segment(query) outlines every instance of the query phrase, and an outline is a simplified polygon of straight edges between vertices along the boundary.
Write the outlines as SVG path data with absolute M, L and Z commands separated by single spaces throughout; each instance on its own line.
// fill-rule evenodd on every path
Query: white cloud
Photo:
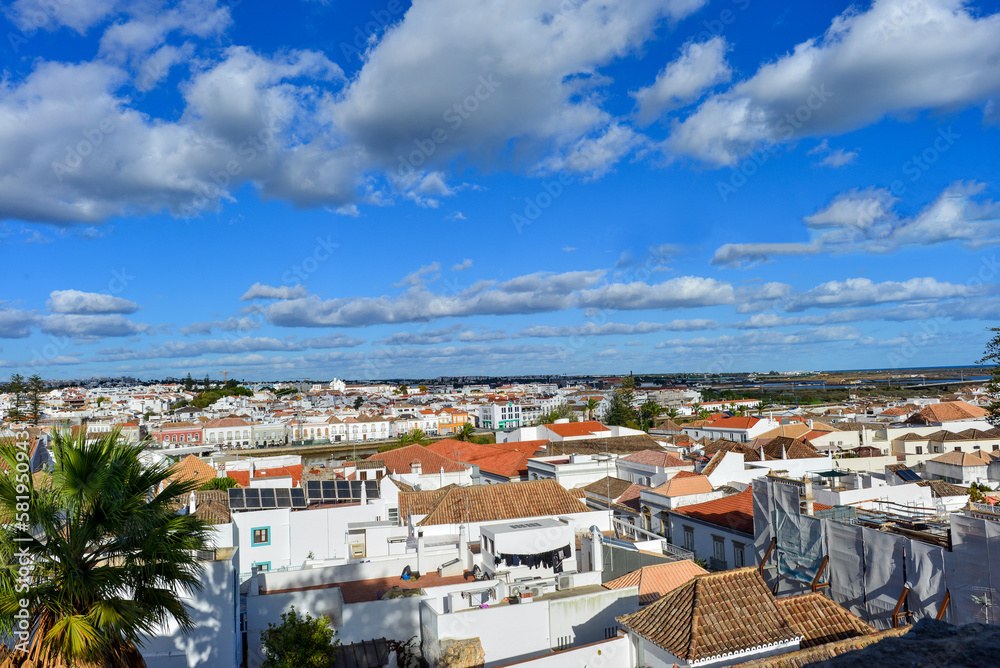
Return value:
M 826 207 L 804 219 L 807 228 L 814 236 L 809 243 L 767 243 L 725 244 L 715 252 L 711 263 L 723 265 L 741 265 L 783 256 L 812 255 L 826 252 L 837 253 L 859 252 L 872 253 L 890 253 L 905 247 L 928 246 L 957 241 L 970 249 L 1000 242 L 1000 205 L 993 201 L 976 197 L 985 189 L 984 184 L 972 182 L 956 182 L 948 187 L 932 202 L 912 217 L 901 217 L 894 209 L 896 200 L 887 188 L 855 189 L 839 194 Z
M 187 335 L 195 334 L 208 335 L 214 330 L 230 332 L 247 332 L 261 327 L 263 323 L 260 319 L 249 316 L 239 318 L 231 317 L 224 320 L 197 322 L 179 328 L 180 333 Z
M 151 327 L 147 324 L 135 323 L 118 314 L 93 315 L 60 314 L 41 317 L 38 322 L 42 332 L 60 337 L 85 339 L 90 338 L 121 337 L 132 336 L 150 331 Z
M 141 350 L 123 347 L 106 348 L 98 351 L 97 361 L 102 362 L 172 358 L 195 358 L 212 354 L 236 354 L 279 351 L 303 351 L 314 349 L 347 348 L 361 345 L 365 341 L 338 334 L 328 336 L 302 339 L 265 337 L 248 337 L 195 341 L 170 341 Z
M 30 335 L 31 329 L 38 321 L 38 315 L 31 311 L 12 308 L 4 308 L 0 303 L 0 338 L 24 338 Z
M 900 116 L 925 110 L 946 112 L 972 105 L 994 104 L 1000 94 L 1000 68 L 995 66 L 1000 54 L 1000 15 L 976 11 L 963 0 L 876 0 L 865 12 L 852 8 L 835 18 L 824 36 L 797 44 L 792 52 L 760 67 L 754 76 L 703 102 L 696 111 L 675 126 L 668 142 L 670 150 L 719 165 L 733 165 L 755 148 L 805 137 L 842 134 L 873 123 L 888 115 Z
M 465 259 L 460 263 L 458 263 L 452 266 L 452 271 L 457 272 L 467 270 L 473 266 L 473 261 L 470 259 Z
M 260 300 L 268 299 L 285 300 L 297 299 L 302 298 L 308 295 L 306 287 L 301 285 L 291 286 L 270 286 L 256 282 L 240 298 L 241 301 Z
M 327 326 L 362 327 L 377 324 L 432 321 L 441 318 L 483 315 L 508 315 L 560 311 L 574 308 L 622 310 L 694 308 L 704 306 L 733 303 L 734 293 L 732 286 L 712 279 L 689 276 L 676 278 L 654 285 L 638 282 L 597 285 L 607 272 L 601 270 L 554 274 L 542 272 L 517 277 L 504 282 L 482 281 L 464 289 L 438 293 L 432 292 L 423 285 L 416 285 L 398 296 L 343 298 L 324 300 L 315 295 L 276 303 L 264 307 L 263 312 L 271 324 L 287 327 L 323 327 Z
M 926 278 L 914 278 L 904 281 L 886 281 L 878 283 L 866 278 L 853 278 L 842 281 L 829 281 L 807 291 L 790 295 L 784 302 L 784 309 L 791 312 L 805 310 L 811 308 L 823 308 L 849 306 L 864 306 L 900 302 L 920 302 L 978 296 L 985 291 L 980 287 L 941 282 L 934 278 Z
M 82 34 L 95 25 L 117 12 L 122 3 L 115 0 L 66 0 L 62 1 L 42 0 L 16 0 L 4 11 L 18 29 L 27 34 L 33 33 L 36 28 L 52 31 L 62 26 L 66 26 Z
M 653 84 L 634 93 L 638 108 L 637 117 L 641 123 L 646 124 L 653 122 L 666 112 L 694 101 L 707 89 L 730 80 L 732 72 L 725 58 L 727 44 L 723 37 L 718 36 L 701 43 L 691 42 L 684 46 L 680 56 L 665 67 L 657 76 Z
M 139 307 L 135 302 L 110 295 L 72 290 L 54 290 L 50 295 L 47 306 L 52 313 L 75 314 L 128 314 L 137 311 Z
M 399 282 L 392 284 L 397 287 L 426 285 L 426 283 L 435 281 L 439 276 L 440 266 L 440 262 L 434 262 L 429 265 L 425 265 L 405 276 Z

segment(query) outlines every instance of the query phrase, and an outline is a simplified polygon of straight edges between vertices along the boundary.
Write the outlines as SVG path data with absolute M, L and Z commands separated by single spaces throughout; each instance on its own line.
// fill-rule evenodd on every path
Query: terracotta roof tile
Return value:
M 588 508 L 553 479 L 518 483 L 507 483 L 451 488 L 435 503 L 426 516 L 419 524 L 423 526 L 469 522 L 499 521 L 550 515 L 574 514 L 588 512 Z
M 745 491 L 718 499 L 698 504 L 694 504 L 674 509 L 672 512 L 722 526 L 747 534 L 753 535 L 753 508 L 752 489 L 748 487 Z
M 781 611 L 756 568 L 751 567 L 698 576 L 673 590 L 658 601 L 637 612 L 616 618 L 621 624 L 677 657 L 690 662 L 701 661 L 758 647 L 795 640 L 802 635 Z
M 702 475 L 688 476 L 682 476 L 676 475 L 665 483 L 651 490 L 652 493 L 672 498 L 682 496 L 712 492 L 713 488 L 707 477 Z
M 828 643 L 875 633 L 875 629 L 830 599 L 819 593 L 811 593 L 777 600 L 777 605 L 789 619 L 794 627 L 804 636 L 799 648 L 805 649 Z
M 599 422 L 595 421 L 584 421 L 582 422 L 576 422 L 553 424 L 544 424 L 545 428 L 564 438 L 570 437 L 589 436 L 605 433 L 610 433 L 610 429 Z
M 673 453 L 653 450 L 644 450 L 639 452 L 623 457 L 624 460 L 635 463 L 666 468 L 683 467 L 693 467 L 693 464 L 676 457 Z
M 963 401 L 955 401 L 953 402 L 943 402 L 926 406 L 910 418 L 910 422 L 920 422 L 929 424 L 982 418 L 988 416 L 988 411 Z
M 990 459 L 985 458 L 978 454 L 955 451 L 945 453 L 931 459 L 930 461 L 940 463 L 966 467 L 971 467 L 986 466 L 990 463 Z
M 604 587 L 610 589 L 617 589 L 635 586 L 639 587 L 639 602 L 644 605 L 656 601 L 671 591 L 684 584 L 696 576 L 709 573 L 705 569 L 690 560 L 672 562 L 642 567 L 623 576 L 605 583 Z
M 455 472 L 464 470 L 466 467 L 421 445 L 415 444 L 371 455 L 366 460 L 380 459 L 386 462 L 386 470 L 393 474 L 407 474 L 411 472 L 411 463 L 419 460 L 423 473 L 437 473 L 442 469 L 446 472 Z
M 171 476 L 171 479 L 181 481 L 195 480 L 201 482 L 205 482 L 218 476 L 217 470 L 194 455 L 189 455 L 173 466 L 174 472 Z

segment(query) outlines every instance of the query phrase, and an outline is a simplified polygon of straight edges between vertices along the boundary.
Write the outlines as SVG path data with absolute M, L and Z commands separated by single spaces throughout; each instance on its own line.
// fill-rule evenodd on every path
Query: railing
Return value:
M 694 560 L 695 554 L 691 551 L 671 544 L 665 540 L 662 540 L 661 547 L 664 555 L 675 558 L 677 560 Z
M 714 557 L 709 557 L 709 566 L 710 570 L 715 571 L 721 571 L 728 570 L 728 566 L 727 561 L 723 559 L 721 560 Z

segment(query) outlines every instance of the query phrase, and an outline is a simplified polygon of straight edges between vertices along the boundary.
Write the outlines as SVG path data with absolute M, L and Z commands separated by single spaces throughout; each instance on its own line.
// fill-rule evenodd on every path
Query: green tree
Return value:
M 209 527 L 202 519 L 176 512 L 177 505 L 186 503 L 197 482 L 170 480 L 173 465 L 140 460 L 149 441 L 134 445 L 124 441 L 117 429 L 89 443 L 86 434 L 55 433 L 52 446 L 55 464 L 48 477 L 15 474 L 20 450 L 13 442 L 0 445 L 0 453 L 9 474 L 0 474 L 0 516 L 17 517 L 20 521 L 0 528 L 0 626 L 6 619 L 8 632 L 13 614 L 23 607 L 29 613 L 27 651 L 0 645 L 0 665 L 45 667 L 60 665 L 118 668 L 146 666 L 138 650 L 145 637 L 164 624 L 174 622 L 188 632 L 194 624 L 182 599 L 203 587 L 203 569 L 195 554 L 209 546 Z M 27 591 L 21 591 L 16 565 L 26 560 L 32 564 Z
M 416 428 L 399 438 L 399 445 L 408 445 L 413 444 L 426 445 L 430 443 L 430 440 L 424 431 L 418 428 Z
M 458 440 L 463 441 L 468 441 L 475 433 L 475 427 L 470 423 L 464 423 L 461 428 L 455 435 Z
M 355 410 L 359 410 L 364 403 L 365 401 L 363 397 L 359 396 L 354 400 L 353 406 Z
M 599 406 L 600 402 L 593 398 L 589 398 L 586 403 L 584 407 L 588 415 L 588 419 L 592 420 L 594 411 Z
M 206 374 L 203 385 L 203 391 L 208 392 L 211 388 L 210 379 L 208 374 Z
M 641 405 L 638 412 L 640 425 L 644 431 L 648 431 L 655 426 L 655 421 L 657 416 L 664 412 L 664 409 L 654 401 L 647 401 Z
M 238 484 L 236 480 L 228 476 L 212 478 L 204 483 L 199 489 L 203 491 L 214 490 L 227 490 L 234 487 Z
M 187 392 L 193 390 L 194 386 L 194 382 L 190 373 L 190 371 L 184 381 L 184 388 Z
M 608 425 L 619 426 L 625 426 L 632 422 L 636 422 L 638 417 L 636 412 L 632 405 L 634 398 L 634 393 L 632 389 L 624 386 L 614 390 L 610 399 L 608 408 L 605 414 L 604 422 Z
M 990 371 L 990 379 L 985 388 L 992 402 L 987 406 L 988 414 L 988 421 L 994 426 L 1000 426 L 1000 326 L 988 329 L 994 334 L 985 347 L 983 357 L 976 363 L 981 364 L 989 363 L 993 365 Z
M 426 393 L 428 389 L 426 385 L 422 384 L 418 386 L 418 391 L 421 393 Z
M 41 407 L 42 401 L 41 396 L 46 390 L 46 386 L 44 381 L 39 374 L 36 373 L 29 378 L 26 385 L 26 389 L 28 404 L 28 408 L 30 416 L 30 420 L 33 425 L 37 425 L 41 415 Z
M 404 383 L 400 383 L 394 390 L 394 394 L 406 396 L 409 392 L 408 386 Z
M 8 411 L 8 418 L 13 422 L 19 422 L 25 419 L 25 378 L 20 374 L 12 374 L 6 390 L 13 395 L 11 407 Z
M 281 614 L 282 621 L 280 625 L 270 624 L 261 639 L 263 652 L 266 657 L 262 664 L 262 668 L 330 668 L 333 664 L 341 641 L 335 639 L 336 631 L 330 627 L 328 618 L 322 616 L 314 619 L 307 613 L 303 616 L 298 615 L 293 605 L 290 612 Z

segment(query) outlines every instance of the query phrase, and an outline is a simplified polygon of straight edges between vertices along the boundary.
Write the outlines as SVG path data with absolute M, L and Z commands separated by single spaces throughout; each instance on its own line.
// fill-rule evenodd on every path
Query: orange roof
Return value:
M 755 417 L 726 417 L 714 421 L 706 425 L 705 429 L 750 429 L 761 420 Z
M 507 449 L 493 445 L 484 445 L 448 439 L 427 446 L 427 449 L 457 462 L 476 465 L 485 472 L 508 478 L 519 477 L 522 473 L 526 473 L 529 455 L 514 448 Z
M 753 534 L 753 504 L 752 489 L 748 487 L 745 491 L 718 499 L 698 504 L 694 504 L 674 509 L 673 512 L 728 528 L 747 534 Z
M 446 472 L 456 472 L 464 470 L 466 467 L 419 444 L 407 446 L 372 455 L 365 460 L 381 459 L 385 462 L 387 471 L 393 474 L 407 474 L 411 472 L 411 464 L 418 461 L 421 465 L 422 474 L 437 473 L 443 469 Z
M 419 522 L 420 526 L 474 522 L 499 521 L 544 516 L 583 513 L 591 510 L 553 479 L 525 482 L 453 487 L 431 505 L 426 516 Z M 406 493 L 399 493 L 401 510 Z
M 708 493 L 714 490 L 707 477 L 702 475 L 686 476 L 681 477 L 679 473 L 665 483 L 649 491 L 653 493 L 671 498 L 695 494 Z
M 639 604 L 646 604 L 657 600 L 663 596 L 696 576 L 709 573 L 705 569 L 690 560 L 683 560 L 674 562 L 665 563 L 642 567 L 616 579 L 606 582 L 603 586 L 608 589 L 619 589 L 634 586 L 639 586 Z
M 216 469 L 204 462 L 194 455 L 189 455 L 173 466 L 174 472 L 171 478 L 178 481 L 186 481 L 190 480 L 201 481 L 206 481 L 218 476 Z
M 984 417 L 988 415 L 988 411 L 963 401 L 955 401 L 928 405 L 911 418 L 930 423 L 965 420 Z
M 570 423 L 548 424 L 544 425 L 548 430 L 564 438 L 570 437 L 589 436 L 612 431 L 598 421 L 584 421 L 582 422 Z

